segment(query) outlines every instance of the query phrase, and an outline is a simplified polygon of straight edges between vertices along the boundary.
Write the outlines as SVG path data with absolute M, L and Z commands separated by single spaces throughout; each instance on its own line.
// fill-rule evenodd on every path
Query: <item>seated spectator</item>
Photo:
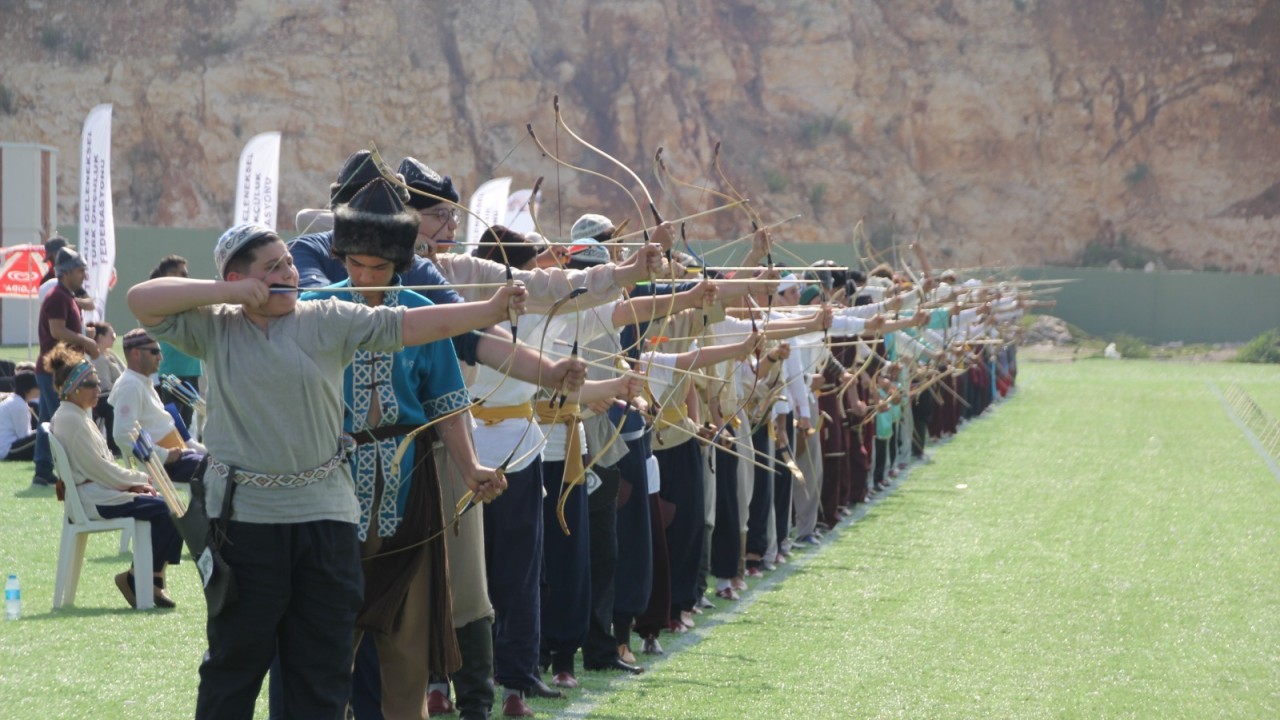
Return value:
M 123 347 L 127 369 L 116 382 L 109 397 L 115 416 L 114 432 L 116 444 L 123 449 L 132 445 L 131 431 L 138 425 L 149 434 L 157 447 L 169 450 L 168 457 L 164 459 L 165 468 L 174 482 L 189 482 L 204 454 L 204 448 L 193 441 L 184 441 L 172 417 L 163 406 L 150 377 L 158 368 L 162 354 L 158 343 L 141 328 L 129 331 L 123 338 Z
M 145 473 L 122 468 L 112 457 L 105 440 L 90 414 L 98 399 L 100 383 L 91 363 L 64 343 L 59 343 L 45 358 L 44 362 L 62 401 L 50 422 L 50 431 L 66 451 L 71 477 L 62 478 L 63 482 L 75 483 L 87 514 L 96 519 L 132 517 L 149 521 L 153 557 L 152 580 L 155 590 L 155 605 L 172 609 L 176 605 L 165 589 L 165 570 L 167 565 L 180 563 L 182 540 L 170 517 L 166 503 L 157 494 Z M 145 573 L 145 569 L 132 568 L 115 576 L 115 583 L 128 603 L 136 607 L 136 571 Z
M 4 460 L 33 460 L 36 435 L 36 416 L 32 410 L 31 403 L 39 399 L 39 389 L 33 372 L 19 372 L 14 375 L 14 392 L 0 400 L 0 457 Z
M 105 322 L 89 322 L 87 326 L 99 349 L 99 356 L 91 361 L 99 377 L 101 384 L 99 402 L 94 411 L 94 419 L 102 422 L 109 447 L 114 455 L 120 457 L 121 451 L 114 437 L 114 412 L 108 400 L 108 396 L 116 381 L 125 371 L 124 364 L 113 350 L 116 335 L 112 326 Z

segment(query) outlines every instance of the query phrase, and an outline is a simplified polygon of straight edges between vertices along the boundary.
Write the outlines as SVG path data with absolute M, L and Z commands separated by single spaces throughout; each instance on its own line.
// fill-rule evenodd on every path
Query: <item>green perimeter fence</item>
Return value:
M 1001 270 L 1001 279 L 1015 275 L 1027 280 L 1060 279 L 1073 280 L 1051 296 L 1059 304 L 1050 312 L 1094 335 L 1104 337 L 1123 332 L 1157 344 L 1178 341 L 1193 343 L 1244 342 L 1264 331 L 1280 327 L 1280 277 L 1218 273 L 1112 271 L 1103 269 L 1042 267 Z M 192 277 L 213 277 L 212 249 L 221 230 L 204 230 L 119 227 L 117 233 L 117 287 L 108 301 L 108 319 L 121 332 L 136 325 L 123 302 L 123 290 L 144 279 L 162 256 L 175 253 L 188 259 Z M 788 250 L 810 262 L 825 258 L 858 267 L 849 244 L 796 244 L 788 244 Z M 741 258 L 746 249 L 740 246 L 728 252 L 711 254 L 711 266 Z M 797 258 L 774 253 L 777 264 L 798 265 Z M 66 226 L 60 231 L 76 243 L 78 227 Z M 699 253 L 714 249 L 713 243 L 694 243 Z

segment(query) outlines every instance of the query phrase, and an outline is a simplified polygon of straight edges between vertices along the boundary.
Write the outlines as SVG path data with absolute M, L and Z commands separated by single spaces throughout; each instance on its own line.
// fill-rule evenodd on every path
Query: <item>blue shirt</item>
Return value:
M 299 277 L 299 287 L 304 288 L 318 288 L 348 279 L 344 263 L 331 255 L 333 234 L 332 230 L 302 235 L 289 242 L 289 246 Z M 431 261 L 420 257 L 415 257 L 414 264 L 401 278 L 403 284 L 413 286 L 440 286 L 439 289 L 427 290 L 421 293 L 434 304 L 465 303 L 463 298 L 447 287 L 448 282 Z M 477 364 L 477 345 L 480 338 L 478 334 L 470 332 L 453 337 L 456 356 L 469 364 Z
M 470 396 L 464 385 L 452 343 L 444 340 L 404 348 L 395 354 L 358 350 L 351 364 L 344 370 L 343 392 L 345 408 L 343 424 L 347 433 L 366 430 L 369 409 L 376 394 L 380 411 L 379 427 L 398 425 L 417 426 L 470 405 Z M 403 435 L 358 445 L 351 465 L 360 512 L 359 533 L 362 540 L 367 538 L 372 512 L 377 512 L 379 537 L 393 536 L 404 516 L 415 464 L 431 459 L 407 451 L 395 469 L 389 467 Z M 384 305 L 410 308 L 432 306 L 432 301 L 413 291 L 400 290 L 384 293 Z M 336 299 L 364 305 L 364 296 L 357 292 L 303 293 L 301 300 L 312 300 L 330 296 Z M 380 506 L 373 509 L 377 471 L 381 468 L 384 481 L 384 489 Z M 349 287 L 348 279 L 331 287 Z

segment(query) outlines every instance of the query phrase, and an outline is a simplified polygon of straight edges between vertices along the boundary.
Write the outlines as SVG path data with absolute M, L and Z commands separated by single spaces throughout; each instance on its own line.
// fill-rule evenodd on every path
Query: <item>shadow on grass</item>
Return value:
M 140 611 L 126 606 L 120 607 L 94 607 L 90 608 L 74 606 L 70 606 L 55 610 L 51 610 L 40 613 L 23 614 L 23 622 L 45 622 L 74 621 L 78 619 L 112 616 L 128 617 L 138 615 Z M 157 612 L 161 614 L 169 614 L 177 609 L 155 608 L 141 612 L 146 613 Z
M 27 486 L 14 492 L 12 496 L 19 499 L 48 499 L 56 501 L 54 488 L 50 486 L 40 486 L 28 484 Z

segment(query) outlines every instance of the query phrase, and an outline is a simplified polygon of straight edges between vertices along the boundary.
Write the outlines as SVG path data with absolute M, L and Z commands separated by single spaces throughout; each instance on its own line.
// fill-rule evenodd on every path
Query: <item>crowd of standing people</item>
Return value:
M 677 226 L 660 221 L 630 238 L 603 212 L 583 213 L 560 244 L 495 224 L 469 252 L 456 252 L 461 196 L 450 177 L 409 156 L 393 169 L 363 150 L 338 169 L 327 207 L 300 212 L 294 241 L 251 223 L 226 230 L 214 250 L 217 278 L 191 278 L 180 258 L 168 258 L 127 296 L 141 327 L 124 335 L 125 362 L 99 363 L 114 342 L 88 336 L 81 318 L 84 263 L 70 248 L 56 251 L 56 282 L 40 312 L 39 413 L 64 446 L 75 445 L 74 480 L 102 518 L 131 513 L 165 522 L 145 473 L 107 466 L 138 425 L 160 440 L 168 475 L 197 489 L 218 532 L 211 543 L 237 587 L 237 601 L 210 607 L 196 712 L 200 718 L 248 718 L 268 674 L 272 718 L 388 718 L 532 716 L 528 697 L 560 697 L 576 688 L 579 669 L 642 673 L 644 656 L 663 655 L 662 638 L 691 630 L 703 609 L 739 600 L 753 583 L 823 537 L 941 439 L 1011 390 L 1017 375 L 1015 341 L 1021 315 L 1037 303 L 1015 284 L 932 272 L 920 250 L 915 270 L 881 264 L 857 270 L 825 262 L 780 268 L 770 229 L 752 229 L 743 261 L 718 269 L 677 244 Z M 173 375 L 205 388 L 206 417 L 171 418 L 150 378 L 168 362 Z M 175 604 L 165 591 L 164 567 L 179 560 L 177 534 L 153 530 L 156 603 Z M 56 483 L 47 447 L 35 441 L 36 484 Z M 114 384 L 100 416 L 110 415 L 115 429 L 92 436 L 103 381 Z M 133 570 L 116 577 L 122 594 L 133 603 Z M 178 431 L 200 424 L 200 443 Z

